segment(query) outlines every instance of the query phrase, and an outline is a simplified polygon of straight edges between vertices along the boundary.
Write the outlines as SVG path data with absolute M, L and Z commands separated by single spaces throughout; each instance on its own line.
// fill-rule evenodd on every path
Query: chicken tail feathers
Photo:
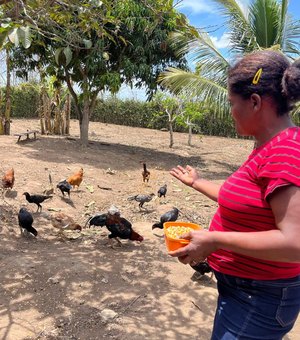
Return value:
M 90 227 L 91 225 L 91 223 L 90 223 L 94 216 L 90 216 L 86 222 L 84 227 L 86 228 L 87 226 Z
M 135 195 L 136 196 L 131 196 L 127 198 L 128 201 L 132 201 L 135 200 L 137 196 Z
M 107 215 L 105 214 L 96 214 L 98 215 L 91 216 L 87 221 L 85 224 L 85 228 L 88 224 L 89 227 L 93 225 L 102 227 L 106 225 L 106 221 Z
M 27 226 L 26 229 L 26 230 L 32 234 L 36 237 L 38 233 L 36 229 L 35 228 L 31 226 Z

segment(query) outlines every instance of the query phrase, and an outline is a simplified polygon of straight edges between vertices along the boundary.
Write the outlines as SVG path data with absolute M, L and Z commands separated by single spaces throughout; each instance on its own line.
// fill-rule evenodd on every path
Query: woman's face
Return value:
M 229 91 L 228 97 L 231 108 L 231 112 L 233 119 L 235 122 L 235 127 L 238 134 L 242 136 L 249 136 L 254 134 L 254 129 L 257 124 L 255 117 L 253 109 L 253 103 L 251 99 L 243 99 L 240 95 L 234 94 Z

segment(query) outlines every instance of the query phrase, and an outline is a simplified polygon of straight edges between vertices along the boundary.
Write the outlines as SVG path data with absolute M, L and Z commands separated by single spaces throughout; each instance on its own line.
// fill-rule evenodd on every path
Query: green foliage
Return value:
M 96 121 L 105 123 L 137 127 L 157 129 L 166 129 L 168 126 L 168 117 L 165 115 L 158 115 L 160 108 L 155 101 L 147 102 L 132 100 L 121 100 L 115 97 L 111 97 L 103 101 L 98 99 L 94 112 L 91 117 L 91 121 Z M 39 105 L 40 89 L 39 85 L 25 83 L 12 88 L 12 119 L 17 118 L 38 118 L 39 114 Z M 201 114 L 194 116 L 193 124 L 195 124 L 194 131 L 203 135 L 209 135 L 229 137 L 237 137 L 233 122 L 230 116 L 221 119 L 206 109 L 200 109 Z M 179 120 L 174 123 L 174 131 L 181 132 L 187 132 L 187 126 Z M 293 116 L 294 123 L 300 126 L 300 114 Z M 72 118 L 75 119 L 79 118 L 76 115 L 73 101 Z M 2 99 L 5 88 L 0 88 Z M 199 105 L 201 108 L 201 103 L 195 103 L 195 106 Z M 2 109 L 4 107 L 2 102 Z
M 120 100 L 115 97 L 111 97 L 104 101 L 98 100 L 93 114 L 91 117 L 91 121 L 97 121 L 105 123 L 109 123 L 136 127 L 151 128 L 157 128 L 166 127 L 165 121 L 157 122 L 153 121 L 153 117 L 157 109 L 157 108 L 153 102 L 147 102 L 132 100 Z
M 30 15 L 35 12 L 35 4 L 44 4 L 47 8 L 47 15 L 38 15 L 35 19 L 35 32 L 31 46 L 26 50 L 21 46 L 13 51 L 13 66 L 17 71 L 19 76 L 26 76 L 28 71 L 34 69 L 44 70 L 49 75 L 54 75 L 62 82 L 66 82 L 74 101 L 79 118 L 80 125 L 81 141 L 86 145 L 88 136 L 88 120 L 92 113 L 98 93 L 102 91 L 109 91 L 114 94 L 118 91 L 123 83 L 131 86 L 146 87 L 149 99 L 158 88 L 156 80 L 159 73 L 167 66 L 186 68 L 186 57 L 177 55 L 172 47 L 168 42 L 168 36 L 170 32 L 183 29 L 187 26 L 186 18 L 175 10 L 173 6 L 173 1 L 153 0 L 144 1 L 136 0 L 113 1 L 105 0 L 101 1 L 77 0 L 70 2 L 52 1 L 50 6 L 43 0 L 30 0 L 22 3 L 22 15 Z
M 39 94 L 40 94 L 38 85 L 33 83 L 24 83 L 17 86 L 11 88 L 12 107 L 11 110 L 11 118 L 33 118 L 38 117 L 39 101 Z M 5 88 L 0 88 L 1 98 L 4 98 Z M 2 111 L 3 109 L 3 102 L 2 105 Z

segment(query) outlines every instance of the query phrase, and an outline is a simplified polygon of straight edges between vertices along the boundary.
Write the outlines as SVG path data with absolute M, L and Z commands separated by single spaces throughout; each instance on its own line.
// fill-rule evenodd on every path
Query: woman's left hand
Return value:
M 190 240 L 190 243 L 186 246 L 174 251 L 169 252 L 169 255 L 173 257 L 178 257 L 178 260 L 184 264 L 194 265 L 199 262 L 203 261 L 213 252 L 217 250 L 217 249 L 214 243 L 213 237 L 213 233 L 203 230 L 199 231 L 193 231 L 183 235 L 180 237 L 185 239 Z

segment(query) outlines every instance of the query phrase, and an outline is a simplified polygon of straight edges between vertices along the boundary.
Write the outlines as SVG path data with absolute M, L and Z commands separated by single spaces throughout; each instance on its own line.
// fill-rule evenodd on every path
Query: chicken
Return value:
M 14 185 L 15 179 L 14 173 L 14 169 L 12 168 L 9 170 L 7 170 L 2 178 L 2 185 L 4 189 L 12 189 Z
M 33 218 L 30 212 L 27 211 L 26 208 L 21 208 L 19 211 L 18 216 L 18 220 L 21 233 L 22 236 L 23 234 L 23 229 L 24 229 L 29 233 L 33 234 L 36 237 L 38 233 L 36 229 L 33 227 L 32 226 L 33 222 Z
M 144 238 L 132 229 L 132 225 L 129 221 L 124 218 L 120 216 L 120 213 L 118 209 L 114 207 L 111 207 L 106 214 L 98 214 L 93 216 L 88 220 L 86 224 L 93 225 L 101 226 L 101 227 L 105 226 L 110 231 L 109 238 L 109 243 L 113 249 L 112 239 L 116 239 L 120 246 L 123 245 L 118 238 L 125 239 L 129 239 L 127 240 L 142 242 Z
M 35 194 L 37 195 L 31 195 L 27 192 L 24 192 L 23 195 L 25 195 L 26 199 L 29 203 L 34 203 L 38 206 L 37 211 L 38 213 L 39 209 L 42 211 L 42 207 L 40 203 L 41 203 L 47 199 L 52 198 L 52 196 L 48 195 L 41 195 Z
M 53 214 L 50 218 L 52 226 L 58 229 L 58 235 L 65 237 L 64 232 L 66 230 L 76 230 L 81 231 L 82 229 L 82 227 L 74 221 L 72 217 L 69 216 L 62 212 L 58 212 L 60 213 Z
M 69 198 L 70 198 L 70 191 L 72 188 L 72 186 L 66 181 L 68 180 L 64 180 L 60 181 L 57 185 L 57 187 L 61 192 L 64 197 L 64 193 L 66 192 L 67 193 Z
M 128 197 L 129 202 L 130 201 L 134 200 L 138 202 L 139 202 L 139 208 L 142 208 L 144 204 L 144 203 L 149 202 L 152 200 L 155 195 L 154 193 L 149 194 L 151 195 L 139 194 L 134 196 Z
M 194 270 L 198 272 L 202 275 L 206 274 L 204 273 L 208 273 L 212 272 L 212 268 L 209 266 L 208 262 L 204 261 L 205 262 L 200 262 L 195 265 L 191 266 Z
M 163 196 L 165 199 L 166 192 L 167 194 L 167 184 L 164 184 L 163 186 L 159 188 L 158 192 L 158 196 L 159 198 Z
M 75 188 L 75 186 L 77 186 L 77 190 L 78 189 L 83 179 L 83 168 L 79 168 L 81 169 L 76 173 L 71 176 L 67 179 L 67 182 Z
M 49 172 L 49 187 L 46 188 L 43 192 L 43 194 L 48 195 L 52 195 L 54 192 L 54 188 L 53 186 L 51 174 Z
M 147 182 L 145 181 L 149 182 L 150 176 L 150 172 L 147 170 L 146 163 L 143 163 L 143 170 L 142 172 L 143 182 Z
M 164 229 L 163 228 L 163 224 L 166 222 L 172 221 L 176 221 L 178 219 L 179 213 L 179 209 L 173 207 L 173 209 L 163 214 L 160 218 L 160 222 L 154 223 L 152 226 L 152 230 L 156 228 Z
M 191 265 L 192 268 L 198 273 L 202 276 L 206 274 L 207 273 L 212 273 L 210 277 L 210 281 L 211 281 L 213 277 L 213 273 L 212 269 L 208 263 L 207 261 L 202 261 L 204 262 L 200 262 L 195 265 Z
M 107 213 L 102 213 L 104 214 L 97 214 L 90 217 L 87 221 L 85 225 L 86 228 L 87 224 L 89 227 L 94 226 L 99 226 L 101 227 L 105 226 L 107 217 Z

